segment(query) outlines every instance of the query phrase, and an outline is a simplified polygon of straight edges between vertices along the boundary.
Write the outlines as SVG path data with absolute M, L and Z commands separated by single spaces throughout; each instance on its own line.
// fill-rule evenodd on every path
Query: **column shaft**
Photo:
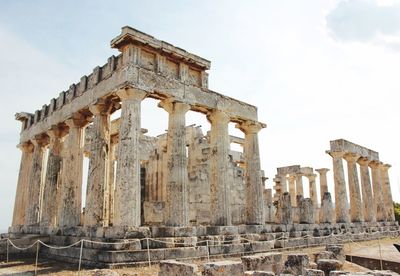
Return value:
M 232 221 L 231 219 L 230 200 L 230 184 L 233 180 L 229 171 L 229 162 L 230 144 L 228 128 L 229 118 L 224 112 L 217 110 L 209 114 L 208 118 L 211 123 L 210 140 L 212 151 L 210 163 L 211 175 L 210 183 L 211 201 L 211 225 L 231 225 Z
M 110 140 L 110 148 L 108 164 L 109 171 L 108 178 L 108 200 L 106 196 L 106 207 L 107 205 L 105 217 L 108 218 L 108 221 L 104 221 L 106 225 L 113 225 L 114 217 L 114 208 L 115 186 L 115 170 L 116 150 L 118 141 L 117 141 L 116 137 L 111 137 Z
M 374 205 L 374 201 L 371 184 L 371 180 L 369 172 L 369 168 L 368 165 L 370 161 L 366 158 L 362 158 L 358 160 L 358 162 L 360 166 L 361 182 L 362 192 L 363 204 L 364 216 L 364 220 L 367 222 L 375 222 L 376 220 L 376 213 L 375 208 L 372 207 L 371 204 Z
M 121 122 L 119 134 L 119 142 L 117 158 L 116 180 L 114 204 L 114 225 L 121 226 L 140 226 L 141 222 L 141 196 L 140 173 L 140 161 L 139 140 L 141 132 L 141 101 L 146 97 L 146 93 L 142 91 L 131 89 L 126 89 L 118 92 L 118 96 L 122 99 L 121 117 Z
M 328 192 L 327 176 L 327 172 L 330 170 L 326 168 L 320 168 L 322 169 L 317 169 L 315 170 L 319 173 L 320 185 L 320 194 L 321 204 L 325 193 Z
M 291 202 L 292 206 L 296 206 L 296 190 L 295 181 L 296 177 L 292 175 L 291 174 L 288 178 L 289 186 L 289 192 L 291 200 Z
M 392 195 L 388 171 L 391 166 L 389 164 L 385 164 L 381 166 L 382 187 L 386 213 L 386 220 L 389 221 L 395 221 L 394 210 Z
M 299 195 L 304 196 L 303 184 L 302 177 L 303 175 L 301 173 L 297 173 L 299 174 L 296 174 L 296 194 Z
M 347 162 L 348 174 L 349 187 L 350 201 L 350 206 L 351 222 L 363 222 L 364 220 L 363 215 L 363 211 L 361 197 L 360 186 L 358 177 L 357 164 L 356 163 L 360 156 L 355 154 L 348 153 L 344 157 Z
M 385 206 L 383 196 L 381 173 L 380 169 L 381 163 L 378 161 L 373 161 L 369 163 L 370 168 L 371 166 L 372 178 L 373 191 L 374 201 L 374 205 L 376 213 L 376 220 L 379 221 L 385 221 L 386 217 L 385 216 Z
M 311 199 L 313 204 L 315 208 L 318 206 L 317 193 L 316 183 L 315 178 L 316 180 L 316 175 L 308 175 L 309 183 L 310 199 Z

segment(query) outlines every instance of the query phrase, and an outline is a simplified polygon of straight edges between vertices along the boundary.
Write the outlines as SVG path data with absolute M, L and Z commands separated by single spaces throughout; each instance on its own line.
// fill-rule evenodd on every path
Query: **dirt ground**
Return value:
M 393 243 L 400 243 L 400 238 L 391 239 L 390 237 L 385 239 L 381 239 L 379 243 L 377 240 L 357 243 L 351 243 L 345 244 L 345 250 L 346 254 L 365 256 L 380 259 L 380 251 L 384 260 L 400 261 L 400 253 L 394 248 Z M 96 270 L 83 268 L 78 275 L 78 265 L 49 260 L 39 259 L 37 269 L 37 275 L 55 275 L 66 276 L 79 275 L 84 276 L 95 275 Z M 0 260 L 0 275 L 14 275 L 18 276 L 33 275 L 35 274 L 35 259 L 15 260 L 15 256 L 11 257 L 8 263 L 4 260 Z M 154 264 L 151 267 L 147 266 L 112 269 L 120 275 L 129 276 L 137 275 L 138 276 L 157 275 L 159 270 L 158 265 Z M 348 262 L 346 262 L 343 269 L 345 271 L 355 272 L 360 271 L 369 271 L 365 268 Z M 312 254 L 323 250 L 325 247 L 315 247 L 296 250 L 296 252 L 301 252 L 309 254 L 311 260 L 312 258 Z M 206 262 L 207 261 L 194 260 L 190 261 L 186 260 L 188 262 L 199 264 Z M 295 252 L 293 251 L 284 251 L 283 254 L 285 255 Z M 240 258 L 226 258 L 233 260 L 240 260 Z

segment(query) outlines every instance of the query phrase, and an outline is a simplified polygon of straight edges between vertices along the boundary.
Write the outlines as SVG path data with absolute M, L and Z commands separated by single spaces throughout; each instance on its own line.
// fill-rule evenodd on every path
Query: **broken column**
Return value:
M 375 222 L 376 220 L 376 213 L 375 208 L 371 208 L 371 203 L 373 206 L 373 196 L 371 184 L 371 180 L 369 170 L 369 166 L 370 160 L 366 158 L 362 157 L 357 161 L 360 166 L 361 182 L 362 193 L 363 203 L 363 208 L 364 220 L 367 222 Z
M 304 223 L 309 224 L 315 223 L 314 213 L 315 211 L 312 199 L 308 198 L 306 198 L 300 200 L 299 209 L 299 214 L 300 212 L 299 219 L 300 223 Z
M 189 223 L 189 209 L 188 186 L 187 160 L 186 153 L 186 145 L 185 114 L 191 107 L 187 104 L 176 101 L 172 99 L 168 99 L 161 102 L 161 106 L 169 113 L 168 127 L 167 150 L 168 170 L 166 171 L 167 177 L 167 181 L 166 212 L 166 225 L 171 226 L 187 226 Z
M 211 167 L 210 178 L 211 211 L 211 225 L 231 225 L 232 221 L 231 216 L 229 191 L 230 193 L 229 185 L 233 180 L 229 171 L 229 162 L 230 144 L 228 126 L 230 119 L 228 115 L 222 111 L 216 110 L 207 115 L 211 125 L 210 137 L 211 153 L 210 169 Z
M 346 153 L 343 158 L 347 161 L 348 175 L 349 186 L 350 204 L 350 213 L 352 222 L 363 222 L 364 220 L 363 215 L 363 211 L 361 197 L 360 187 L 359 183 L 357 165 L 357 160 L 361 157 L 357 154 L 351 153 Z
M 140 166 L 139 143 L 139 139 L 141 131 L 141 103 L 147 94 L 140 90 L 129 88 L 117 91 L 118 96 L 121 100 L 121 122 L 120 126 L 117 159 L 116 180 L 114 196 L 114 225 L 119 226 L 140 226 L 141 222 L 141 203 Z
M 263 191 L 264 187 L 262 187 L 261 174 L 259 150 L 258 133 L 261 129 L 267 127 L 263 124 L 258 122 L 246 121 L 238 126 L 245 134 L 244 152 L 246 169 L 245 173 L 246 189 L 246 224 L 264 224 Z
M 333 221 L 333 207 L 331 195 L 329 192 L 325 192 L 325 193 L 321 201 L 320 215 L 319 222 L 322 223 L 332 223 Z
M 291 202 L 290 195 L 287 191 L 280 196 L 280 197 L 278 201 L 276 223 L 281 224 L 292 224 L 293 222 L 292 207 Z
M 343 152 L 326 151 L 333 159 L 334 184 L 335 186 L 335 198 L 336 220 L 337 223 L 346 223 L 350 222 L 349 213 L 349 208 L 347 200 L 346 182 L 345 181 L 342 159 L 345 153 Z

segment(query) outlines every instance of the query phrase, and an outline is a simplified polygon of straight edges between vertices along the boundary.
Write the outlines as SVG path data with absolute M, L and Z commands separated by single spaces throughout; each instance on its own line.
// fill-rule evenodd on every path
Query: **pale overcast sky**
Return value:
M 312 1 L 229 1 L 93 1 L 83 0 L 58 1 L 0 0 L 0 91 L 2 98 L 0 137 L 0 232 L 10 226 L 21 152 L 16 148 L 19 137 L 20 123 L 14 120 L 14 113 L 21 111 L 34 112 L 72 84 L 91 72 L 94 67 L 104 64 L 109 56 L 119 54 L 109 46 L 110 40 L 119 34 L 122 26 L 128 25 L 206 58 L 212 61 L 209 84 L 210 89 L 258 106 L 259 120 L 269 126 L 259 134 L 262 168 L 271 179 L 266 182 L 270 188 L 276 167 L 297 164 L 316 168 L 325 167 L 331 168 L 331 159 L 325 152 L 329 147 L 329 140 L 343 138 L 378 151 L 382 161 L 393 165 L 390 174 L 394 199 L 400 201 L 399 181 L 400 101 L 400 2 L 388 0 Z M 146 100 L 143 104 L 143 125 L 153 136 L 167 128 L 167 116 L 165 111 L 156 108 L 156 101 Z M 202 115 L 189 114 L 187 124 L 198 123 L 208 126 Z M 332 192 L 333 175 L 331 171 L 328 175 Z

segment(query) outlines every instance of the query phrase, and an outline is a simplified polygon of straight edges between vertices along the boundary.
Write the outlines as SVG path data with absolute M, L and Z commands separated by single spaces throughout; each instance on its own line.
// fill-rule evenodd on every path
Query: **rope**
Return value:
M 147 237 L 147 243 L 146 241 L 147 246 L 147 250 L 148 260 L 149 267 L 151 267 L 150 251 L 149 246 L 149 240 Z
M 36 253 L 35 268 L 35 275 L 37 275 L 37 271 L 38 261 L 39 251 L 40 241 L 38 242 L 36 242 Z
M 80 240 L 81 244 L 80 249 L 79 261 L 78 270 L 78 276 L 80 275 L 81 265 L 82 258 L 83 248 L 84 240 Z

